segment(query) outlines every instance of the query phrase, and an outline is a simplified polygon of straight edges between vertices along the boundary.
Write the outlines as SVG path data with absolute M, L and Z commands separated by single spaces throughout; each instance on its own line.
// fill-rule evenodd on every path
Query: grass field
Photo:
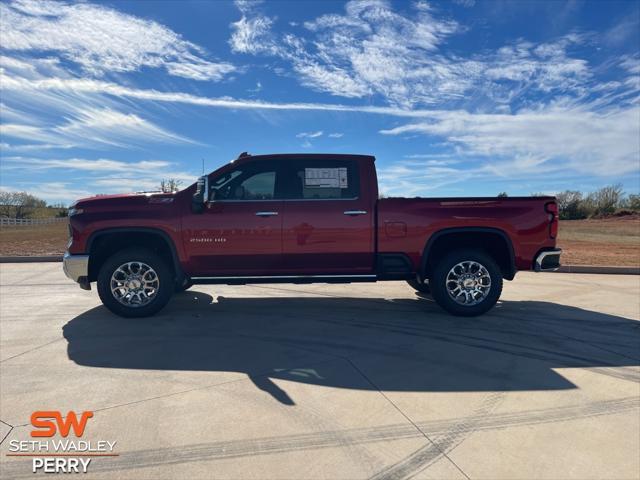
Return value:
M 0 256 L 52 255 L 58 254 L 62 254 L 65 250 L 68 239 L 68 226 L 67 222 L 59 222 L 54 224 L 27 226 L 18 226 L 4 227 L 0 228 Z
M 564 249 L 562 263 L 568 265 L 600 265 L 623 266 L 640 266 L 640 215 L 604 219 L 561 221 L 558 246 Z M 55 224 L 24 227 L 4 227 L 0 229 L 0 256 L 20 255 L 49 255 L 62 254 L 66 246 L 68 234 L 66 221 Z
M 568 265 L 599 265 L 622 266 L 640 266 L 640 215 L 628 215 L 628 216 L 597 219 L 561 221 L 559 228 L 558 246 L 563 249 L 562 263 Z

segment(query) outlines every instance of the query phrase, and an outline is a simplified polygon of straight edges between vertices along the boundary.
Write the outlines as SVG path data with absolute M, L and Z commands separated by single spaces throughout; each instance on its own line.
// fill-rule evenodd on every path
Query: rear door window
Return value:
M 294 159 L 287 161 L 285 189 L 285 198 L 289 199 L 304 200 L 343 199 L 356 199 L 359 195 L 359 179 L 357 163 L 349 160 L 299 160 Z

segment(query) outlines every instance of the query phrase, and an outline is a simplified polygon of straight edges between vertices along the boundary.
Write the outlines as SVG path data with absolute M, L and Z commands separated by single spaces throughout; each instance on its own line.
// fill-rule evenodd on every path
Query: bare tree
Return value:
M 567 190 L 557 194 L 556 199 L 558 206 L 560 219 L 570 220 L 573 219 L 584 219 L 591 213 L 589 207 L 585 203 L 583 195 L 580 191 L 575 191 Z
M 594 215 L 607 215 L 615 212 L 616 208 L 620 203 L 623 197 L 622 184 L 616 184 L 614 185 L 606 186 L 588 195 L 586 200 L 589 205 L 592 206 Z
M 12 218 L 27 218 L 31 216 L 37 208 L 41 208 L 46 207 L 46 202 L 26 192 L 12 192 L 0 190 L 0 216 L 4 216 Z
M 640 195 L 636 194 L 630 194 L 627 198 L 626 203 L 627 201 L 627 208 L 628 208 L 635 211 L 640 211 Z
M 170 193 L 178 191 L 183 182 L 182 181 L 174 178 L 167 179 L 162 179 L 159 186 L 159 190 L 166 193 Z

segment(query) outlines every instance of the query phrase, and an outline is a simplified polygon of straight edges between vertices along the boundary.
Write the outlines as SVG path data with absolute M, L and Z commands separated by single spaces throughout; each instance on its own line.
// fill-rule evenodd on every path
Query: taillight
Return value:
M 545 205 L 545 210 L 549 215 L 549 234 L 550 238 L 554 239 L 557 237 L 558 229 L 558 205 L 554 202 L 550 202 Z

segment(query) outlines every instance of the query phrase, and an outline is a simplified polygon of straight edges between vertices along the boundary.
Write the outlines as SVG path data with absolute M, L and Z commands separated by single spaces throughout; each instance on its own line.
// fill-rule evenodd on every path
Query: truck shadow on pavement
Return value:
M 577 388 L 555 368 L 588 368 L 594 373 L 640 383 L 640 371 L 623 367 L 640 365 L 640 322 L 620 317 L 547 302 L 529 301 L 504 301 L 483 317 L 461 318 L 446 315 L 429 298 L 380 299 L 330 296 L 298 297 L 294 290 L 271 288 L 271 292 L 284 296 L 257 298 L 212 296 L 196 291 L 188 291 L 175 297 L 165 310 L 154 317 L 142 319 L 126 319 L 115 316 L 102 306 L 91 309 L 68 322 L 62 329 L 68 344 L 68 357 L 77 364 L 90 367 L 182 371 L 239 372 L 246 374 L 256 386 L 283 404 L 294 405 L 294 401 L 285 390 L 287 383 L 277 379 L 329 387 L 391 391 L 486 391 L 553 390 Z

